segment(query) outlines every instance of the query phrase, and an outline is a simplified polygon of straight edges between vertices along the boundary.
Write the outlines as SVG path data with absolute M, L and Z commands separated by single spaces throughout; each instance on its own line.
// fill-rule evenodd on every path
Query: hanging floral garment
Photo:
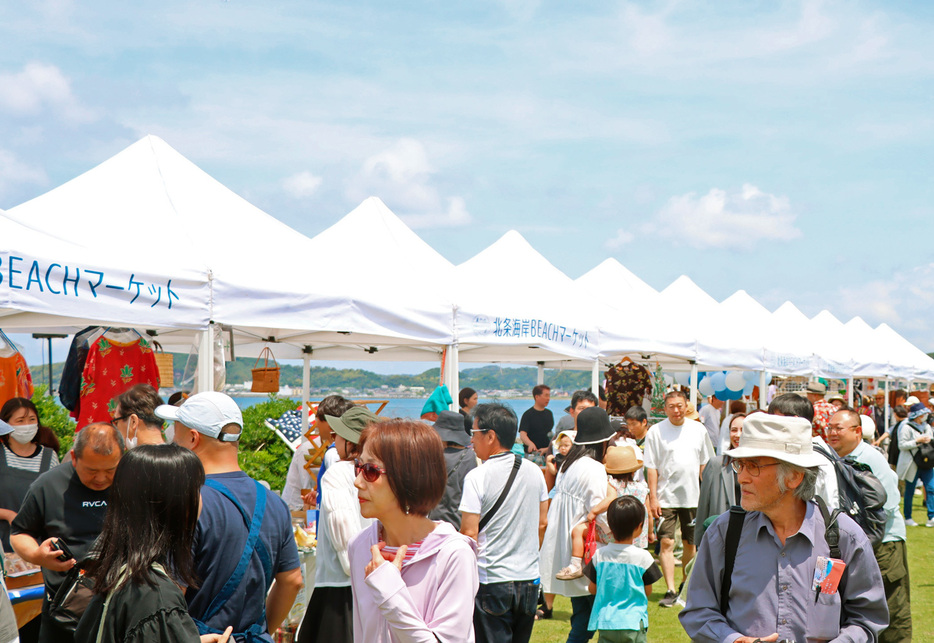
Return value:
M 6 357 L 0 357 L 0 406 L 10 399 L 17 397 L 33 398 L 33 385 L 30 371 L 22 354 L 17 351 L 13 355 Z
M 606 371 L 606 384 L 607 414 L 617 416 L 623 416 L 630 407 L 642 405 L 643 398 L 652 391 L 652 379 L 648 371 L 642 366 L 624 358 L 625 359 Z
M 148 341 L 142 338 L 130 343 L 119 343 L 102 335 L 90 348 L 82 375 L 82 383 L 78 407 L 73 414 L 77 421 L 78 430 L 93 422 L 110 422 L 115 408 L 114 398 L 136 384 L 147 383 L 158 389 L 160 385 L 158 372 L 153 351 Z

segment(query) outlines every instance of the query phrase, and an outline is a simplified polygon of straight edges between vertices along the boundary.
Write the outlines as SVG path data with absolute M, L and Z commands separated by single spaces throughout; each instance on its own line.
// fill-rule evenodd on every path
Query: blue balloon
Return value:
M 726 388 L 726 373 L 722 372 L 715 372 L 714 374 L 710 375 L 711 385 L 715 391 L 719 391 Z
M 715 397 L 722 401 L 730 401 L 742 399 L 743 391 L 732 391 L 726 388 L 715 392 Z
M 757 383 L 759 378 L 759 372 L 755 371 L 743 371 L 743 376 L 746 381 L 752 383 Z
M 754 387 L 755 389 L 756 384 L 750 382 L 744 387 L 743 392 L 742 390 L 743 395 L 747 396 L 752 395 L 753 391 Z

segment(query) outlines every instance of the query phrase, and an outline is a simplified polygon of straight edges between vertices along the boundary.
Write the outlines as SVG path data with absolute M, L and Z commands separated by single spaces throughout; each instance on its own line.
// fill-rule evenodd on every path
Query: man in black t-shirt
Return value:
M 40 643 L 67 643 L 74 640 L 73 633 L 59 627 L 47 616 L 50 602 L 62 584 L 68 571 L 86 557 L 100 533 L 106 510 L 109 491 L 117 465 L 125 449 L 122 436 L 111 424 L 96 423 L 87 426 L 77 434 L 70 460 L 39 476 L 30 487 L 11 528 L 11 544 L 16 553 L 29 562 L 41 566 L 46 590 L 43 602 L 39 639 Z M 58 559 L 60 552 L 52 550 L 52 543 L 61 539 L 76 558 L 63 561 Z
M 547 407 L 550 401 L 550 387 L 543 385 L 537 385 L 533 389 L 534 406 L 523 413 L 519 427 L 520 438 L 526 448 L 527 453 L 538 451 L 541 455 L 545 455 L 549 447 L 549 439 L 548 435 L 554 427 L 554 420 L 552 412 Z

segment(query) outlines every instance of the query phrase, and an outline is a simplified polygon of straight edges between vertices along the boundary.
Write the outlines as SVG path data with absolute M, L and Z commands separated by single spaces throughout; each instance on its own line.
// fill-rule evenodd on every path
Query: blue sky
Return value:
M 119 3 L 94 1 L 38 0 L 0 4 L 0 208 L 10 208 L 91 168 L 146 134 L 158 135 L 213 176 L 258 206 L 310 237 L 327 227 L 373 193 L 453 263 L 468 259 L 513 227 L 573 279 L 612 255 L 658 290 L 685 273 L 719 301 L 743 288 L 771 309 L 790 299 L 810 316 L 826 308 L 844 321 L 857 314 L 873 325 L 885 321 L 926 351 L 934 350 L 928 331 L 934 308 L 931 222 L 934 215 L 934 39 L 934 5 L 922 2 L 554 2 L 513 0 L 464 2 L 203 2 Z M 516 264 L 499 287 L 548 289 Z

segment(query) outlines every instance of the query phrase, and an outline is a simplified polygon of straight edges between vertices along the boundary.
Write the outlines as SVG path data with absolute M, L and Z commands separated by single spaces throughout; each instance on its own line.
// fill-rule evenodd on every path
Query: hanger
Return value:
M 15 354 L 19 352 L 15 345 L 5 333 L 0 328 L 0 337 L 9 349 L 11 349 Z
M 624 356 L 620 361 L 620 365 L 621 364 L 624 362 L 626 362 L 633 363 L 632 359 L 628 356 Z

